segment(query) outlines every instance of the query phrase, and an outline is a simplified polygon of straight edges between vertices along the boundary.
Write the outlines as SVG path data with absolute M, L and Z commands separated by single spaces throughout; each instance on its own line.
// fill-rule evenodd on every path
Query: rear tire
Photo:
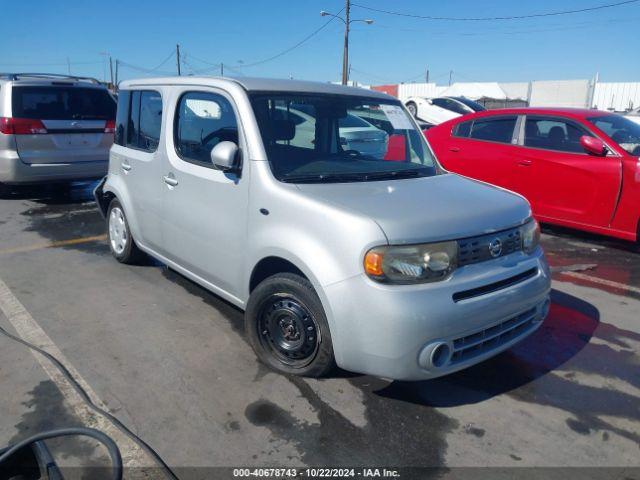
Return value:
M 245 330 L 250 343 L 259 359 L 269 367 L 282 373 L 313 377 L 320 377 L 329 373 L 335 366 L 331 335 L 325 314 L 319 298 L 310 282 L 301 276 L 289 273 L 282 273 L 269 277 L 258 285 L 251 294 L 245 313 Z
M 406 107 L 411 115 L 415 118 L 417 118 L 417 112 L 418 114 L 417 106 L 415 102 L 408 102 L 406 105 Z
M 137 264 L 144 258 L 144 254 L 137 246 L 131 234 L 124 210 L 118 199 L 114 198 L 109 205 L 107 213 L 107 232 L 109 246 L 112 254 L 120 263 L 127 264 Z

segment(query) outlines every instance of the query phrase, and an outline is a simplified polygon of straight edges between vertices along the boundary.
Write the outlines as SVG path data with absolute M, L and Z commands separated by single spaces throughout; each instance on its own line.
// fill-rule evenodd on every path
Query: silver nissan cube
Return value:
M 246 336 L 260 360 L 280 372 L 311 376 L 325 376 L 336 365 L 344 369 L 393 379 L 418 380 L 441 376 L 483 361 L 521 341 L 539 327 L 549 311 L 550 272 L 539 243 L 539 228 L 525 199 L 509 191 L 449 173 L 441 167 L 412 117 L 397 99 L 375 91 L 310 82 L 244 78 L 180 77 L 123 81 L 119 94 L 115 142 L 111 150 L 108 176 L 96 188 L 95 197 L 107 221 L 109 245 L 114 257 L 123 264 L 137 262 L 146 253 L 245 311 Z M 355 122 L 367 136 L 346 132 Z
M 109 150 L 113 142 L 115 121 L 116 103 L 106 87 L 94 79 L 52 74 L 24 73 L 0 74 L 0 185 L 27 184 L 101 178 L 107 173 Z

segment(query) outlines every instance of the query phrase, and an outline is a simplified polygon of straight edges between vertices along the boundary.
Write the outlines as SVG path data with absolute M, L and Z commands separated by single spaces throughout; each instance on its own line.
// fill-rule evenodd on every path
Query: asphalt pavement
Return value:
M 190 467 L 378 466 L 395 467 L 443 467 L 454 473 L 457 467 L 601 467 L 583 472 L 585 478 L 637 478 L 640 456 L 640 256 L 638 246 L 568 230 L 544 228 L 543 245 L 554 272 L 551 313 L 541 329 L 514 348 L 470 369 L 440 379 L 412 383 L 396 382 L 339 371 L 331 378 L 316 380 L 282 376 L 259 364 L 242 333 L 242 312 L 155 261 L 139 266 L 122 266 L 109 255 L 104 223 L 91 196 L 91 184 L 77 184 L 68 188 L 22 188 L 0 202 L 0 327 L 57 353 L 91 397 L 146 442 L 176 471 Z M 102 417 L 87 409 L 65 379 L 42 357 L 0 334 L 0 447 L 47 428 L 85 424 L 114 434 L 128 464 L 141 470 L 155 465 L 151 455 Z M 79 440 L 52 446 L 64 464 L 106 462 L 95 443 Z

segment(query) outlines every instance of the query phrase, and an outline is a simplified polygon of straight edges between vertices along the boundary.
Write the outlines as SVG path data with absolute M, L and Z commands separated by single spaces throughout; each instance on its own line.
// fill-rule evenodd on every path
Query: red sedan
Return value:
M 443 166 L 448 170 L 512 190 L 526 197 L 531 204 L 534 214 L 539 221 L 565 226 L 634 241 L 640 241 L 640 126 L 619 115 L 596 110 L 521 108 L 486 111 L 459 117 L 428 130 L 426 136 Z

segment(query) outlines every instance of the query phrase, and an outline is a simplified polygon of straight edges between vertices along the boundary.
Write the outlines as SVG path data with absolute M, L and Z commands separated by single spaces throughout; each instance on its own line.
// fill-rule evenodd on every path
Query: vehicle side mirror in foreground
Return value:
M 580 143 L 586 152 L 594 155 L 601 156 L 605 156 L 608 150 L 606 146 L 603 141 L 598 138 L 584 135 L 586 136 L 580 137 Z
M 233 142 L 229 141 L 222 141 L 213 147 L 210 154 L 213 165 L 219 170 L 227 172 L 236 170 L 238 164 L 237 160 L 239 147 Z

